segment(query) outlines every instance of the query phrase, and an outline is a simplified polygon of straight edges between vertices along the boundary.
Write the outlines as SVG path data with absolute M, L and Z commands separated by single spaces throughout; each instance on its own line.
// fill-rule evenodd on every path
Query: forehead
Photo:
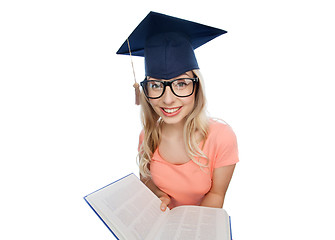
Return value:
M 174 78 L 173 78 L 166 80 L 165 79 L 162 81 L 168 81 L 180 78 L 193 78 L 194 76 L 193 72 L 191 71 L 187 71 L 189 72 L 186 72 Z M 162 80 L 160 79 L 159 79 L 148 76 L 147 79 L 150 80 Z

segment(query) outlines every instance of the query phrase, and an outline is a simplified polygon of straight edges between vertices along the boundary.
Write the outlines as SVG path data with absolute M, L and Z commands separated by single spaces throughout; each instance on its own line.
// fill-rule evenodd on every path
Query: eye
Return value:
M 187 85 L 186 82 L 177 82 L 177 86 L 179 87 L 183 87 Z
M 183 89 L 189 86 L 192 82 L 192 80 L 188 79 L 180 79 L 176 81 L 173 84 L 175 88 L 179 89 Z
M 158 90 L 162 89 L 163 85 L 162 87 L 162 83 L 154 81 L 150 82 L 148 82 L 148 88 L 154 90 Z

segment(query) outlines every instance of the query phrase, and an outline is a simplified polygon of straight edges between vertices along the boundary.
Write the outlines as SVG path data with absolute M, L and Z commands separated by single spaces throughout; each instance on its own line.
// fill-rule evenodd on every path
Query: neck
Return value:
M 164 136 L 169 137 L 182 137 L 183 135 L 184 126 L 186 121 L 186 119 L 175 124 L 169 124 L 163 123 L 162 130 Z

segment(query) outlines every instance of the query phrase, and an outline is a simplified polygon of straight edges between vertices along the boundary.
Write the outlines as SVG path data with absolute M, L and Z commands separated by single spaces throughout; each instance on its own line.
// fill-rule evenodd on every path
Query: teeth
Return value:
M 179 110 L 179 108 L 171 109 L 167 109 L 163 108 L 164 111 L 168 113 L 173 113 Z

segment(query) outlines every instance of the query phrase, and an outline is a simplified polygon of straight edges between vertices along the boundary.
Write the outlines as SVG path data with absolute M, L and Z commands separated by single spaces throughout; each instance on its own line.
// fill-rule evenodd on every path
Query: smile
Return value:
M 163 108 L 164 111 L 168 113 L 173 113 L 179 110 L 181 107 L 177 108 L 167 109 L 169 108 Z
M 176 108 L 161 108 L 162 111 L 164 115 L 169 116 L 173 116 L 177 115 L 180 111 L 182 107 L 178 107 Z

